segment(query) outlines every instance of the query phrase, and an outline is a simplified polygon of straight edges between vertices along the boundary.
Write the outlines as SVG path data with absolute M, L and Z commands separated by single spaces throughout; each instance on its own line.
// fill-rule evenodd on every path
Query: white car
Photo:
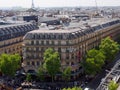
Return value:
M 83 90 L 93 90 L 95 89 L 86 88 Z
M 84 90 L 89 90 L 89 88 L 85 88 Z

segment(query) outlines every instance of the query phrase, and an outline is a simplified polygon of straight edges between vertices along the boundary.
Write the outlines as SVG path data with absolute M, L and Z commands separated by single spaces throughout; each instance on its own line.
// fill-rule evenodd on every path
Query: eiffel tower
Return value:
M 32 0 L 31 6 L 32 7 L 25 11 L 31 13 L 32 12 L 36 12 L 34 5 L 34 1 Z
M 34 1 L 32 0 L 31 8 L 34 8 Z

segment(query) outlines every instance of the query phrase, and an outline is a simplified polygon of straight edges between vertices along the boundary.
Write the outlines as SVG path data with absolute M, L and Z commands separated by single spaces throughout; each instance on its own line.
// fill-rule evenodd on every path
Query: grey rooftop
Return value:
M 98 30 L 103 30 L 105 28 L 115 25 L 120 24 L 120 19 L 114 19 L 100 18 L 101 19 L 96 18 L 94 19 L 85 21 L 75 22 L 73 23 L 72 21 L 69 25 L 60 27 L 56 29 L 56 27 L 52 30 L 48 28 L 50 27 L 43 28 L 36 30 L 35 30 L 28 32 L 24 38 L 25 39 L 69 39 L 74 38 L 85 35 L 86 34 L 94 32 Z M 63 36 L 66 38 L 61 38 Z

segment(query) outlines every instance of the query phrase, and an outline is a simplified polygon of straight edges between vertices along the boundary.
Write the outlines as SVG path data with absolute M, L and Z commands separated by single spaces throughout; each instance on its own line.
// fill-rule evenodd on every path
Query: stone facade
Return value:
M 54 50 L 59 52 L 61 62 L 62 70 L 67 67 L 70 66 L 72 69 L 72 75 L 76 76 L 80 74 L 78 73 L 81 73 L 82 69 L 80 65 L 80 63 L 83 59 L 83 57 L 87 51 L 98 46 L 103 38 L 109 36 L 113 39 L 116 40 L 118 36 L 119 34 L 120 36 L 120 20 L 118 19 L 114 19 L 112 20 L 104 20 L 102 23 L 101 20 L 96 24 L 93 25 L 93 22 L 91 25 L 91 22 L 87 24 L 82 24 L 77 26 L 77 23 L 75 24 L 76 26 L 72 25 L 67 28 L 67 29 L 65 28 L 53 30 L 48 30 L 44 29 L 40 30 L 35 30 L 27 33 L 24 38 L 23 51 L 23 59 L 24 67 L 25 71 L 32 70 L 33 70 L 37 71 L 38 67 L 43 63 L 43 57 L 44 51 L 48 48 L 53 48 Z M 94 23 L 96 22 L 95 20 Z

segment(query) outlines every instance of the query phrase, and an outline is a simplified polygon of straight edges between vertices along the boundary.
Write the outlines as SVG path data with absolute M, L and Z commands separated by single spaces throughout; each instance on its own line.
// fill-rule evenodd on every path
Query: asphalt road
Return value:
M 103 77 L 104 78 L 107 74 L 109 72 L 106 72 L 106 69 L 109 69 L 110 70 L 120 58 L 120 52 L 116 57 L 114 61 L 107 65 L 103 71 L 102 69 L 102 72 L 95 77 L 90 83 L 88 83 L 87 87 L 91 88 L 95 90 L 96 90 L 96 89 L 99 85 Z

